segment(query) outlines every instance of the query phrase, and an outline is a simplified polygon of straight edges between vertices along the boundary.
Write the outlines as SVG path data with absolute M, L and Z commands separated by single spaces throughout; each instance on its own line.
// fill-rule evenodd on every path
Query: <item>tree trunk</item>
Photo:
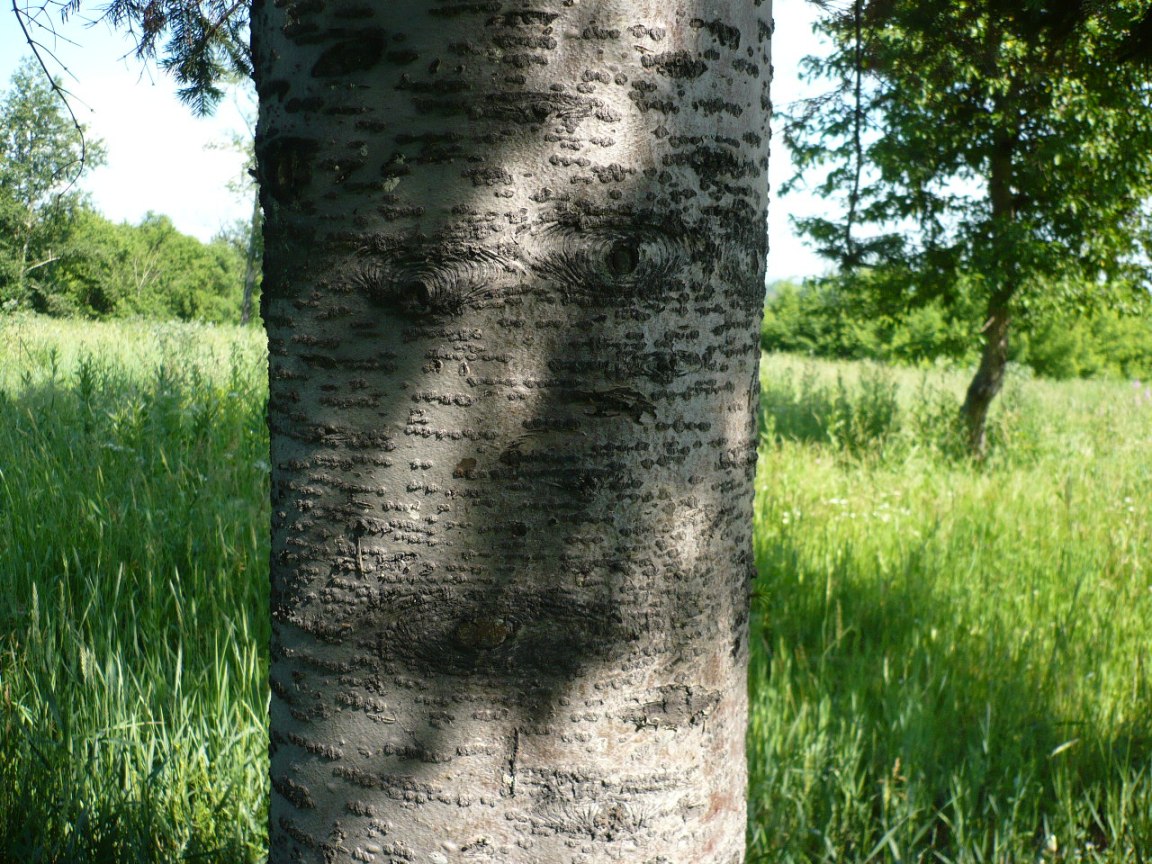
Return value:
M 696 0 L 489 2 L 255 2 L 252 27 L 260 111 L 257 145 L 265 220 L 263 311 L 269 337 L 272 476 L 271 861 L 739 864 L 744 851 L 746 672 L 759 322 L 764 281 L 770 3 L 714 4 Z
M 28 261 L 30 253 L 33 230 L 35 226 L 35 215 L 30 207 L 27 213 L 27 218 L 22 225 L 23 235 L 21 242 L 21 249 L 16 269 L 17 279 L 16 291 L 14 295 L 18 308 L 28 305 L 30 293 L 28 287 Z
M 1002 387 L 1008 360 L 1010 318 L 1006 307 L 992 302 L 989 308 L 984 331 L 985 342 L 978 368 L 968 388 L 962 410 L 966 429 L 969 452 L 978 458 L 982 458 L 986 452 L 986 421 L 991 403 Z
M 261 210 L 259 192 L 258 187 L 253 196 L 253 205 L 249 228 L 249 239 L 246 254 L 246 264 L 242 302 L 241 318 L 240 322 L 243 327 L 251 321 L 252 303 L 258 273 L 259 261 L 259 233 L 261 229 Z
M 978 369 L 968 388 L 961 412 L 966 428 L 969 453 L 981 460 L 986 454 L 986 422 L 991 403 L 1002 388 L 1008 361 L 1010 321 L 1009 305 L 1016 291 L 1018 277 L 1013 245 L 1013 229 L 1016 218 L 1015 195 L 1013 188 L 1013 157 L 1018 139 L 1014 133 L 1000 135 L 992 154 L 989 173 L 989 193 L 998 283 L 989 300 L 983 332 L 985 340 Z M 997 104 L 997 112 L 1006 110 L 1003 105 Z

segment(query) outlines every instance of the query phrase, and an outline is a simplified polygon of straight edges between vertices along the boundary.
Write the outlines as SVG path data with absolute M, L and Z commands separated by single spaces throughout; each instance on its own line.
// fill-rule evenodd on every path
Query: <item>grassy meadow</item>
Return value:
M 964 375 L 805 361 L 778 355 L 765 358 L 756 533 L 759 568 L 752 633 L 749 862 L 1146 862 L 1152 856 L 1152 390 L 1129 382 L 1047 382 L 1014 377 L 994 416 L 994 454 L 979 467 L 962 457 L 952 420 Z M 100 324 L 0 316 L 0 862 L 258 862 L 264 855 L 266 804 L 266 587 L 267 457 L 262 336 L 255 330 L 170 324 Z
M 1051 382 L 1012 378 L 990 428 L 997 448 L 982 467 L 961 456 L 954 412 L 966 377 L 771 357 L 762 366 L 763 441 L 758 469 L 755 542 L 760 573 L 753 626 L 750 827 L 752 862 L 1145 862 L 1152 851 L 1152 390 L 1131 382 Z
M 265 836 L 267 741 L 267 439 L 263 416 L 266 384 L 262 338 L 256 331 L 171 324 L 110 324 L 0 317 L 0 863 L 210 861 L 240 864 L 262 858 Z

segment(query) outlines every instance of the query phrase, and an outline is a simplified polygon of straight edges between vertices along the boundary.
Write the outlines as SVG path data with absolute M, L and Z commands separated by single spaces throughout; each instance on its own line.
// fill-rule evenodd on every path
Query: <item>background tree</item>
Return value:
M 243 326 L 249 323 L 258 297 L 258 291 L 261 280 L 261 260 L 263 253 L 263 213 L 260 203 L 259 188 L 256 182 L 256 160 L 254 147 L 255 119 L 251 112 L 244 112 L 250 132 L 247 136 L 234 135 L 228 143 L 220 146 L 245 156 L 241 174 L 228 184 L 230 192 L 251 199 L 251 214 L 247 222 L 239 220 L 220 234 L 218 238 L 230 243 L 244 256 L 245 266 L 240 322 Z
M 34 305 L 32 278 L 36 272 L 61 256 L 71 215 L 84 203 L 84 196 L 75 185 L 82 173 L 104 163 L 104 150 L 100 141 L 83 141 L 83 132 L 71 119 L 50 82 L 43 77 L 37 63 L 27 59 L 14 71 L 9 88 L 0 102 L 0 261 L 0 304 L 5 308 Z
M 28 302 L 35 311 L 55 316 L 120 317 L 235 322 L 241 313 L 245 269 L 244 248 L 248 241 L 246 228 L 240 249 L 223 237 L 206 244 L 175 229 L 168 217 L 149 213 L 137 225 L 113 222 L 91 209 L 81 205 L 62 219 L 54 238 L 58 251 L 38 270 L 30 288 Z
M 259 302 L 261 278 L 261 262 L 263 254 L 263 215 L 260 205 L 258 188 L 253 181 L 246 192 L 251 196 L 252 208 L 250 216 L 247 220 L 238 219 L 218 232 L 213 241 L 226 243 L 240 255 L 244 263 L 244 270 L 242 280 L 243 285 L 239 320 L 242 325 L 249 324 Z
M 104 163 L 104 145 L 98 140 L 84 140 L 83 131 L 72 119 L 57 87 L 31 58 L 18 67 L 0 104 L 0 303 L 4 309 L 27 308 L 54 315 L 175 317 L 186 320 L 235 320 L 243 314 L 242 290 L 250 292 L 256 283 L 252 225 L 244 225 L 242 247 L 237 253 L 224 238 L 207 245 L 178 232 L 167 218 L 149 213 L 138 225 L 114 224 L 91 209 L 86 195 L 76 185 L 85 173 Z M 244 192 L 254 196 L 250 181 Z
M 849 275 L 862 266 L 872 267 L 872 284 L 882 284 L 898 305 L 918 304 L 943 296 L 982 307 L 980 363 L 961 408 L 973 452 L 980 453 L 984 447 L 985 416 L 1002 384 L 1012 319 L 1101 303 L 1135 302 L 1146 297 L 1148 200 L 1152 192 L 1152 78 L 1146 65 L 1134 61 L 1133 36 L 1149 11 L 1148 0 L 1122 0 L 1113 4 L 1011 4 L 1002 0 L 961 0 L 961 2 L 856 1 L 849 8 L 831 11 L 821 27 L 833 42 L 827 58 L 808 58 L 812 77 L 828 77 L 839 83 L 834 93 L 794 107 L 785 132 L 798 166 L 797 181 L 810 181 L 826 168 L 816 185 L 828 197 L 844 204 L 842 217 L 801 219 L 799 224 L 821 251 L 842 264 Z M 876 272 L 896 278 L 877 283 Z

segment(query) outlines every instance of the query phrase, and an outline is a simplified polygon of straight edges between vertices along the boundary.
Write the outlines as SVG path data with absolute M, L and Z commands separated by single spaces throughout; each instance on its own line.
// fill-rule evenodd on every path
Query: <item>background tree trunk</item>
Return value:
M 240 324 L 243 326 L 248 324 L 251 318 L 255 288 L 259 272 L 259 257 L 261 222 L 262 215 L 261 210 L 259 192 L 258 187 L 253 194 L 253 206 L 249 226 L 249 238 L 246 251 L 245 273 Z
M 977 370 L 967 390 L 962 412 L 965 423 L 969 452 L 979 458 L 985 456 L 987 416 L 992 402 L 1002 388 L 1008 361 L 1010 319 L 1007 307 L 994 303 L 990 305 L 984 331 L 985 342 Z
M 1015 192 L 1013 188 L 1013 161 L 1018 141 L 1016 131 L 998 135 L 989 168 L 989 198 L 998 259 L 992 269 L 999 273 L 999 284 L 988 301 L 987 313 L 983 329 L 984 343 L 978 368 L 968 388 L 961 410 L 967 433 L 969 452 L 978 459 L 986 454 L 986 434 L 987 418 L 991 404 L 1002 388 L 1009 358 L 1010 303 L 1017 290 L 1018 274 L 1015 258 L 1014 233 L 1016 217 Z M 996 111 L 1009 111 L 1013 100 L 1008 96 L 1005 104 L 997 103 Z M 992 36 L 999 42 L 1001 35 L 997 33 Z M 997 50 L 990 50 L 990 56 L 996 56 Z
M 269 336 L 272 476 L 272 861 L 479 862 L 736 864 L 744 859 L 747 630 L 759 336 L 764 281 L 770 3 L 713 4 L 695 0 L 492 2 L 257 2 L 251 23 L 260 108 L 257 147 L 265 221 L 263 312 Z

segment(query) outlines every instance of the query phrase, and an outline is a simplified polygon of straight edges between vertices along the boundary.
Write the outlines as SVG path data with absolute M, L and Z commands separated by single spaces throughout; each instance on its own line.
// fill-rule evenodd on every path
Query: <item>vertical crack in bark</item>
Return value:
M 503 794 L 509 797 L 515 797 L 516 793 L 517 773 L 517 760 L 520 743 L 520 729 L 518 725 L 512 729 L 512 740 L 507 765 L 507 770 L 502 779 L 504 789 Z

